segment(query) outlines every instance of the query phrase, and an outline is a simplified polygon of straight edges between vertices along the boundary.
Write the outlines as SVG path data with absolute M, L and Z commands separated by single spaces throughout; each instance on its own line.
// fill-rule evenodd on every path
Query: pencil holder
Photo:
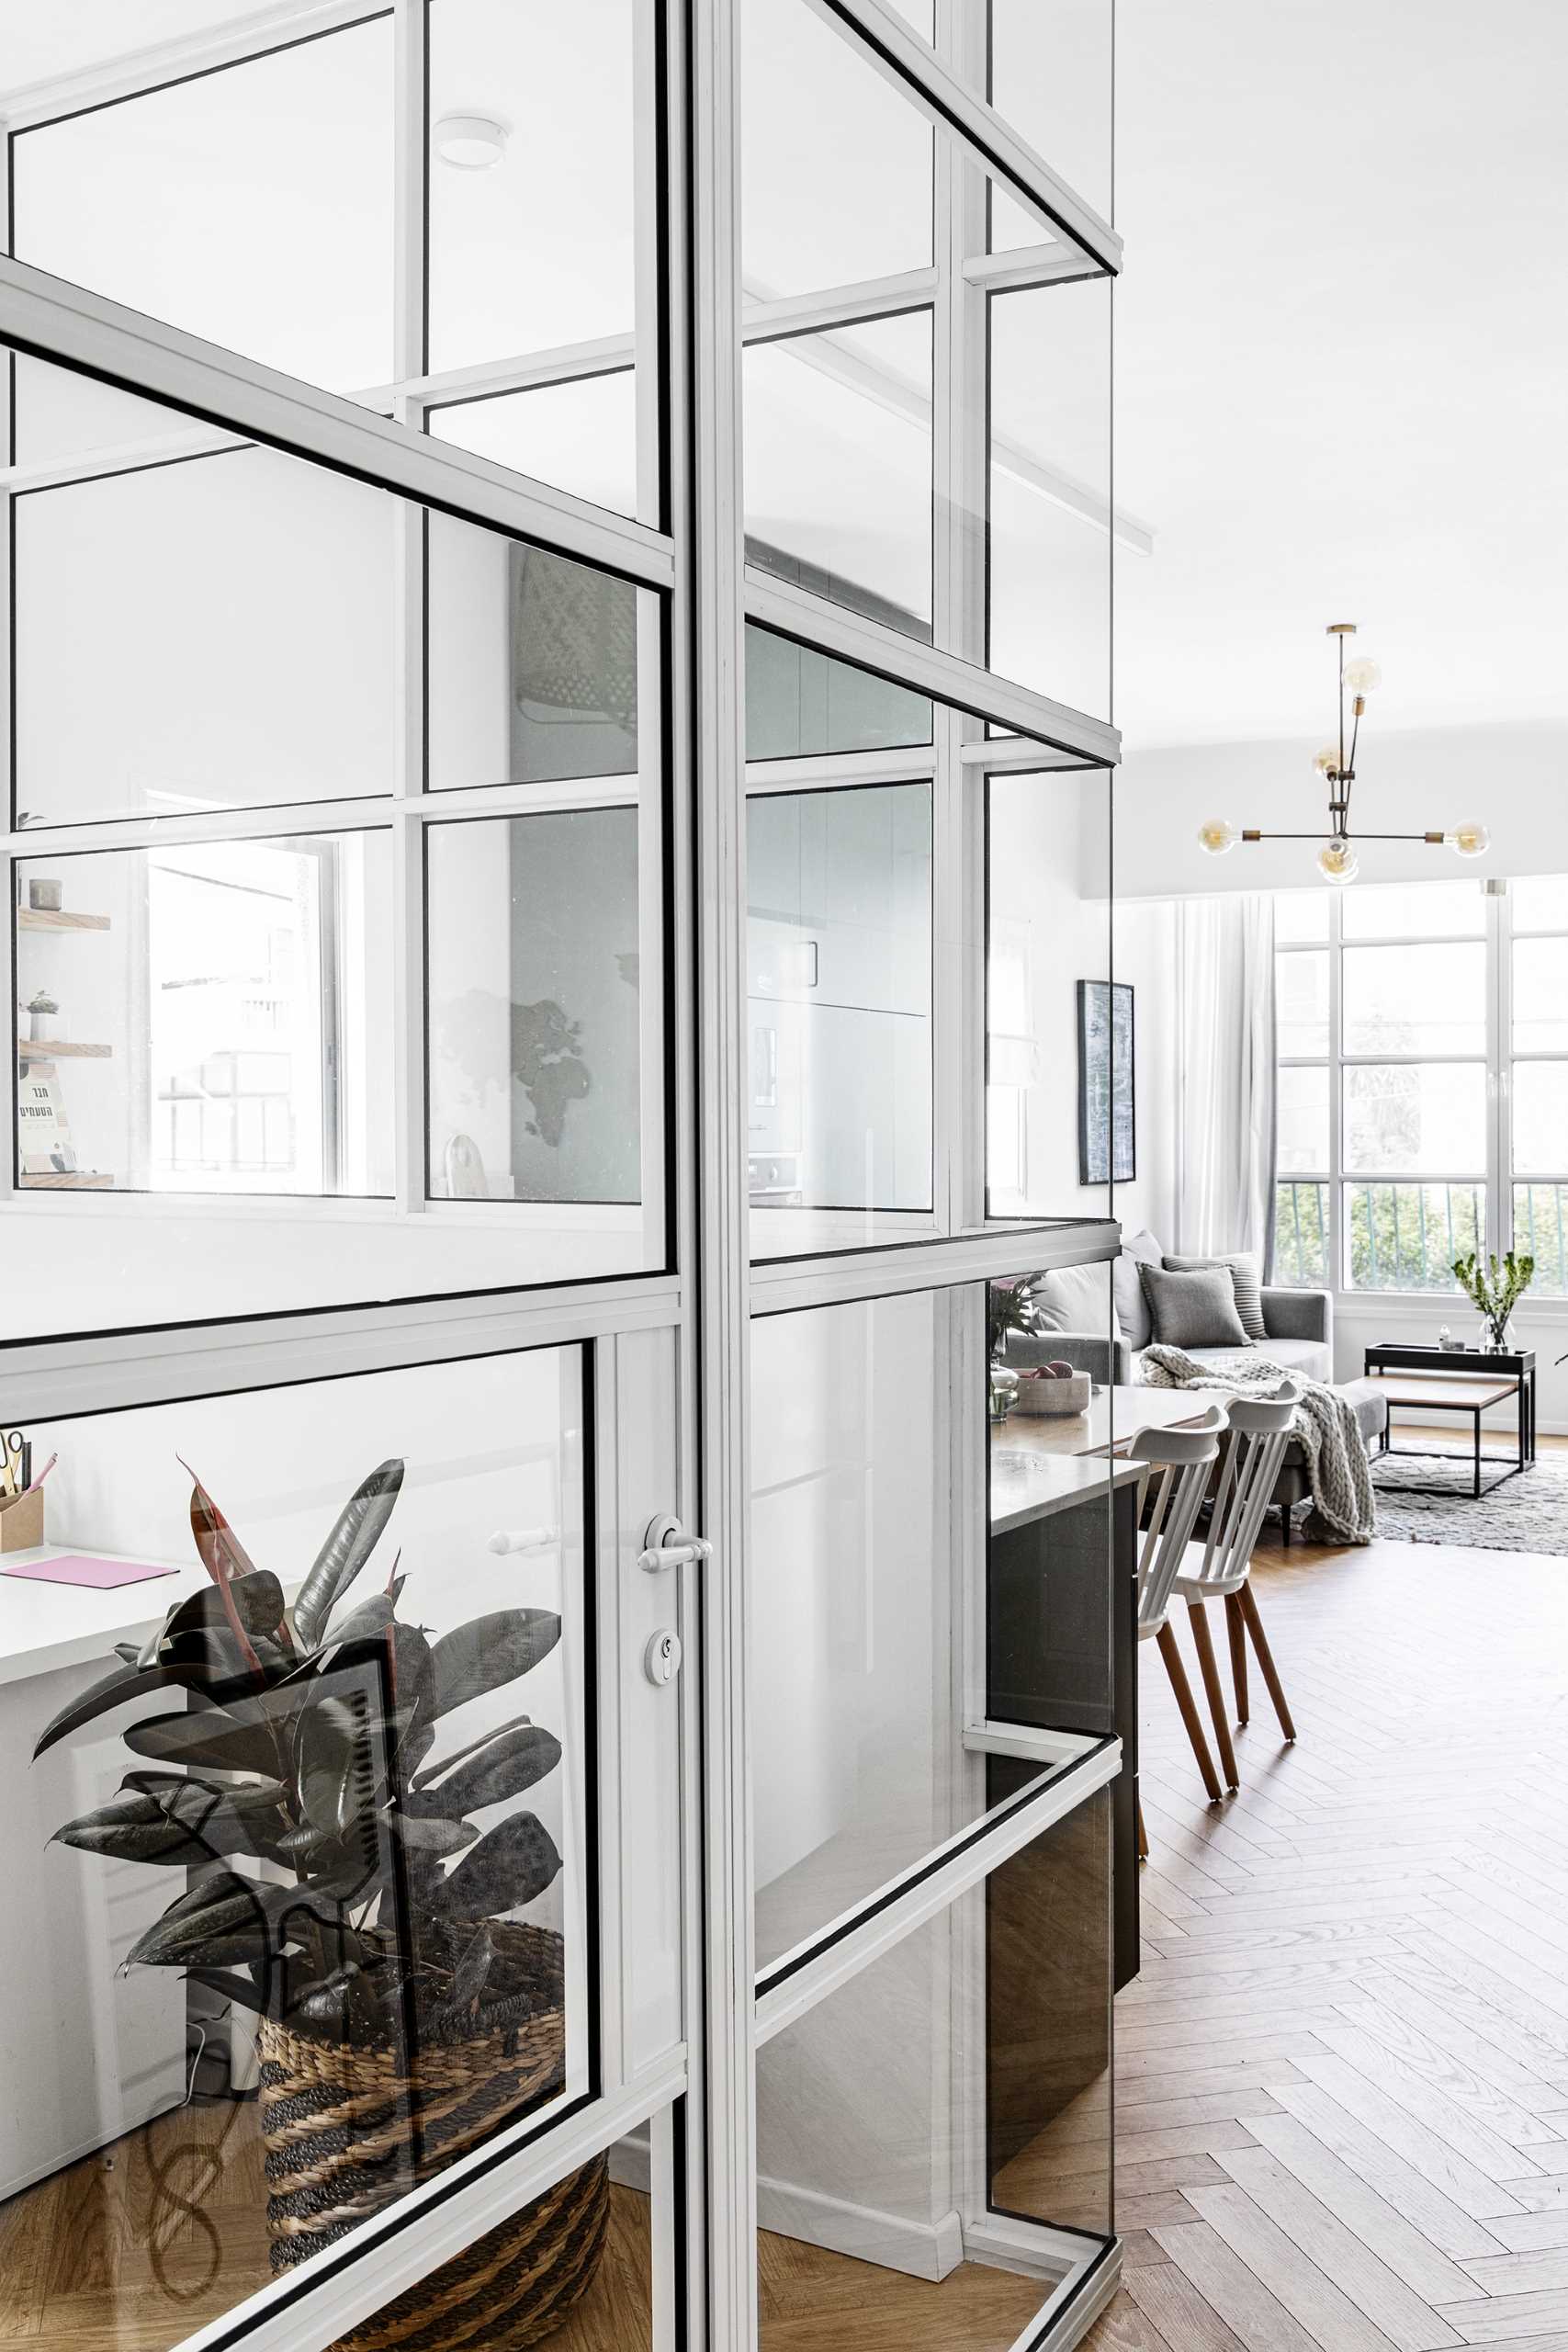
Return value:
M 28 1492 L 0 1500 L 0 1555 L 41 1546 L 44 1542 L 44 1496 L 40 1487 Z

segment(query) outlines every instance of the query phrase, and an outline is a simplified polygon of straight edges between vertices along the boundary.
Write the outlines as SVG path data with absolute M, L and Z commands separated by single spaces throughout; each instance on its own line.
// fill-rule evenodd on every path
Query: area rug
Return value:
M 1381 1539 L 1568 1556 L 1568 1463 L 1547 1455 L 1479 1500 L 1471 1498 L 1472 1463 L 1468 1453 L 1461 1461 L 1373 1454 L 1372 1468 L 1378 1516 L 1378 1535 Z M 1506 1457 L 1483 1455 L 1483 1482 L 1503 1466 Z M 1438 1495 L 1412 1493 L 1411 1486 L 1450 1486 L 1453 1492 Z

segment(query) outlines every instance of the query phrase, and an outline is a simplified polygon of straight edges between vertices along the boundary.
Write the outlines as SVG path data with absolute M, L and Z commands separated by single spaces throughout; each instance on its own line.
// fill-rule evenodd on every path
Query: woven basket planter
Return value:
M 514 1996 L 469 2039 L 423 2045 L 412 2060 L 394 2046 L 355 2046 L 265 2019 L 260 2025 L 261 2098 L 272 2267 L 277 2272 L 305 2260 L 446 2167 L 503 2121 L 525 2113 L 558 2087 L 564 2075 L 564 1998 L 561 1939 L 529 1926 L 497 1926 L 492 1932 L 512 1980 L 528 1986 L 520 2022 Z M 518 2352 L 548 2337 L 591 2284 L 603 2249 L 608 2220 L 608 2167 L 601 2157 L 574 2172 L 342 2341 L 344 2352 Z

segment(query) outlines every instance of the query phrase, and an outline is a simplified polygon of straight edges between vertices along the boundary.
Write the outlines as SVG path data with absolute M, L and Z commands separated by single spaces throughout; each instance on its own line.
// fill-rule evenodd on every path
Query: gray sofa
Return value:
M 1331 1381 L 1333 1365 L 1333 1301 L 1327 1293 L 1265 1285 L 1262 1291 L 1264 1326 L 1269 1338 L 1258 1346 L 1271 1360 L 1319 1381 Z M 1007 1360 L 1021 1368 L 1055 1359 L 1067 1362 L 1099 1380 L 1122 1385 L 1135 1385 L 1140 1378 L 1143 1350 L 1120 1334 L 1113 1339 L 1106 1332 L 1049 1330 L 1034 1335 L 1010 1334 Z M 1198 1348 L 1189 1351 L 1196 1362 L 1224 1363 L 1238 1351 L 1228 1348 Z
M 1102 1269 L 1076 1269 L 1044 1277 L 1036 1296 L 1040 1313 L 1079 1328 L 1043 1328 L 1028 1334 L 1009 1334 L 1005 1360 L 1021 1370 L 1055 1359 L 1069 1363 L 1099 1382 L 1136 1385 L 1142 1375 L 1143 1336 L 1150 1329 L 1136 1268 L 1139 1258 L 1161 1263 L 1161 1247 L 1153 1236 L 1139 1232 L 1126 1240 L 1108 1289 Z M 1256 1343 L 1258 1353 L 1309 1378 L 1327 1383 L 1333 1379 L 1333 1300 L 1328 1293 L 1266 1285 L 1261 1292 L 1265 1340 Z M 1283 1542 L 1291 1542 L 1293 1508 L 1311 1495 L 1304 1451 L 1292 1442 L 1270 1499 L 1280 1510 Z M 1388 1407 L 1381 1392 L 1363 1381 L 1343 1385 L 1370 1448 L 1386 1426 Z M 1221 1367 L 1242 1352 L 1233 1347 L 1188 1350 L 1195 1361 Z M 1114 1337 L 1110 1329 L 1112 1295 L 1118 1317 Z M 1101 1295 L 1095 1301 L 1096 1277 Z

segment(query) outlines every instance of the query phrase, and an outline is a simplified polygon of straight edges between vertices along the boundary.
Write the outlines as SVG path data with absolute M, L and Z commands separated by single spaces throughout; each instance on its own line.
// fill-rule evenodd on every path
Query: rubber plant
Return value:
M 382 1590 L 350 1599 L 386 1530 L 401 1488 L 403 1463 L 389 1459 L 365 1478 L 338 1516 L 289 1610 L 276 1575 L 256 1566 L 200 1480 L 193 1475 L 189 1523 L 210 1585 L 173 1606 L 143 1645 L 120 1645 L 115 1670 L 70 1702 L 41 1734 L 34 1757 L 100 1717 L 165 1691 L 185 1701 L 175 1712 L 141 1713 L 122 1735 L 133 1761 L 117 1795 L 55 1833 L 73 1849 L 178 1872 L 180 1891 L 129 1953 L 130 1962 L 179 1970 L 254 2011 L 351 2044 L 427 2045 L 521 2022 L 536 1996 L 513 1976 L 508 1944 L 491 1928 L 546 1892 L 562 1866 L 553 1839 L 533 1812 L 514 1808 L 483 1832 L 470 1816 L 518 1798 L 556 1769 L 561 1747 L 550 1732 L 521 1713 L 432 1759 L 461 1709 L 529 1674 L 559 1641 L 560 1617 L 542 1609 L 512 1609 L 479 1617 L 437 1639 L 397 1613 L 406 1581 L 394 1563 Z

